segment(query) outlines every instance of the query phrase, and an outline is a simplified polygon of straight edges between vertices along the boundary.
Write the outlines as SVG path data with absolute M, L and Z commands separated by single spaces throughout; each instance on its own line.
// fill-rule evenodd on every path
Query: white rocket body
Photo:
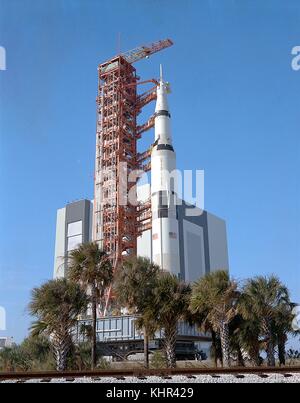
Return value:
M 172 140 L 170 126 L 170 114 L 167 99 L 168 85 L 164 82 L 161 74 L 160 84 L 157 88 L 157 100 L 155 112 L 155 141 L 151 156 L 151 192 L 152 214 L 152 242 L 153 262 L 159 265 L 163 271 L 167 271 L 178 276 L 180 275 L 179 240 L 179 233 L 176 204 L 177 196 L 175 192 L 176 157 L 172 144 Z

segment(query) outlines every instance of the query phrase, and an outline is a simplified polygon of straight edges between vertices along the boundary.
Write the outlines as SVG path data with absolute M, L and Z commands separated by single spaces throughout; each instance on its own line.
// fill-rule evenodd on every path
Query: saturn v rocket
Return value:
M 162 270 L 169 272 L 177 276 L 180 274 L 179 233 L 177 214 L 176 173 L 176 157 L 172 143 L 171 128 L 170 122 L 171 120 L 167 97 L 169 90 L 168 83 L 164 82 L 161 66 L 160 81 L 157 87 L 157 99 L 155 111 L 155 140 L 151 154 L 151 193 L 152 215 L 152 250 L 153 262 L 159 265 Z

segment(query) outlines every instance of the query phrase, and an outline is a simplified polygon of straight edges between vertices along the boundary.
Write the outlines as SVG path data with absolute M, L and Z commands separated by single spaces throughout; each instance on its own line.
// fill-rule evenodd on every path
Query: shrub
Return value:
M 167 362 L 164 354 L 160 351 L 156 351 L 152 354 L 151 358 L 150 363 L 151 361 L 151 368 L 156 369 L 163 369 L 167 367 Z

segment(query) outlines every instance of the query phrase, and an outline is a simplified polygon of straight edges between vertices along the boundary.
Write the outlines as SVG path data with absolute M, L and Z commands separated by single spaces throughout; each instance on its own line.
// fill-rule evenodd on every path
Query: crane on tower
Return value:
M 162 40 L 152 43 L 148 45 L 144 45 L 133 49 L 122 54 L 121 55 L 128 63 L 132 64 L 144 58 L 148 58 L 151 55 L 160 51 L 173 45 L 173 43 L 171 39 L 164 39 L 166 40 Z

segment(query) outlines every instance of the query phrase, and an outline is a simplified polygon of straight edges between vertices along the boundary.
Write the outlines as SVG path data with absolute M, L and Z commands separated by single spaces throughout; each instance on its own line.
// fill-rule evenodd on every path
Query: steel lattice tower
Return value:
M 144 125 L 137 126 L 137 117 L 145 105 L 156 99 L 156 87 L 152 88 L 141 95 L 137 95 L 137 85 L 151 82 L 157 84 L 155 80 L 140 82 L 133 63 L 173 44 L 170 40 L 163 40 L 148 46 L 144 46 L 116 57 L 98 66 L 97 124 L 96 133 L 96 151 L 93 230 L 93 237 L 107 253 L 112 261 L 115 270 L 122 260 L 128 256 L 134 256 L 137 252 L 137 237 L 145 230 L 151 228 L 151 200 L 141 204 L 127 202 L 127 195 L 131 193 L 131 198 L 135 191 L 138 178 L 133 176 L 128 180 L 131 173 L 136 170 L 149 171 L 150 167 L 149 159 L 151 155 L 150 149 L 141 154 L 137 153 L 137 141 L 143 133 L 154 126 L 154 119 L 153 115 Z M 107 294 L 105 313 L 111 296 L 111 290 Z

